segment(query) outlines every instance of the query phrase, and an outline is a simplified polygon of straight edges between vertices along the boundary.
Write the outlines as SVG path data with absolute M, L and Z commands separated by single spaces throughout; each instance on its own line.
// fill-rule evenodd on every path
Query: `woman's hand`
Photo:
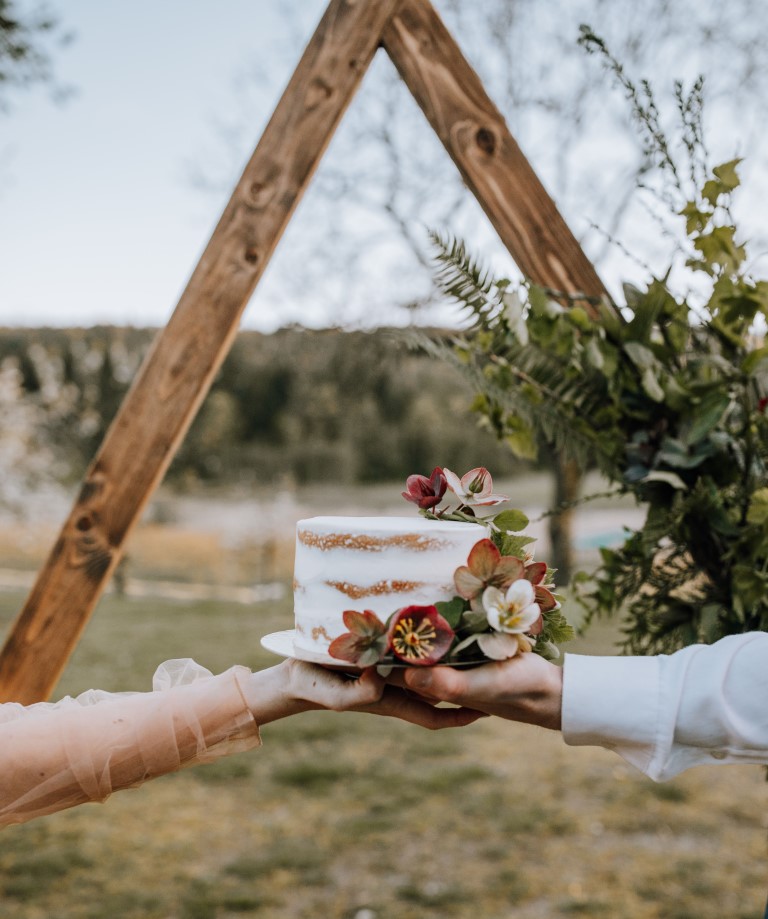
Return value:
M 401 686 L 390 685 L 372 668 L 363 670 L 358 679 L 351 679 L 344 674 L 315 665 L 291 659 L 271 668 L 253 673 L 244 687 L 247 703 L 260 725 L 303 711 L 320 709 L 366 712 L 398 718 L 431 729 L 465 726 L 484 716 L 484 712 L 461 708 L 436 708 L 434 702 L 415 696 Z
M 388 681 L 411 690 L 430 702 L 446 701 L 507 719 L 533 724 L 556 730 L 561 727 L 562 683 L 562 669 L 533 652 L 519 654 L 509 660 L 484 664 L 472 669 L 456 669 L 444 666 L 413 668 L 393 672 Z

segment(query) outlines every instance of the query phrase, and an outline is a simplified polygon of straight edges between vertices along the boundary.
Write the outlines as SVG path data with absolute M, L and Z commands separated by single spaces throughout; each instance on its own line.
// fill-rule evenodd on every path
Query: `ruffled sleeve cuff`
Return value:
M 251 673 L 246 667 L 235 667 L 217 676 L 189 660 L 167 662 L 156 671 L 153 693 L 109 693 L 91 690 L 74 699 L 68 697 L 55 704 L 41 703 L 29 707 L 0 705 L 0 825 L 19 822 L 89 801 L 103 801 L 115 790 L 136 786 L 151 778 L 261 745 L 259 729 L 241 688 Z

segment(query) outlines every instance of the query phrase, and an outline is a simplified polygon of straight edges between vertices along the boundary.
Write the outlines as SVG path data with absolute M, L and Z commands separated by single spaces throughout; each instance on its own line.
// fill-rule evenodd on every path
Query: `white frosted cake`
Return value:
M 473 546 L 487 534 L 478 524 L 449 521 L 434 521 L 419 517 L 337 517 L 325 516 L 302 520 L 297 523 L 294 579 L 295 647 L 316 654 L 326 654 L 330 641 L 347 631 L 342 616 L 345 610 L 372 610 L 383 622 L 398 609 L 410 605 L 428 605 L 455 597 L 454 571 L 465 563 Z

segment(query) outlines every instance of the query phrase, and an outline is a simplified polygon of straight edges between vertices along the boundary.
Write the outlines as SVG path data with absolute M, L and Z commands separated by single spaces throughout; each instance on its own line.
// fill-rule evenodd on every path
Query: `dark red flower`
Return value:
M 391 619 L 388 632 L 388 644 L 394 655 L 399 659 L 409 664 L 418 665 L 432 665 L 442 659 L 451 647 L 455 634 L 449 624 L 438 612 L 435 606 L 409 606 L 398 611 Z
M 343 613 L 343 621 L 349 631 L 339 636 L 332 641 L 328 649 L 330 656 L 364 667 L 375 665 L 386 653 L 388 649 L 386 625 L 371 610 L 359 611 L 348 610 Z
M 420 509 L 429 509 L 439 504 L 447 488 L 447 481 L 440 467 L 435 467 L 430 477 L 419 475 L 410 475 L 406 482 L 407 491 L 403 492 L 402 496 L 408 501 L 417 504 Z

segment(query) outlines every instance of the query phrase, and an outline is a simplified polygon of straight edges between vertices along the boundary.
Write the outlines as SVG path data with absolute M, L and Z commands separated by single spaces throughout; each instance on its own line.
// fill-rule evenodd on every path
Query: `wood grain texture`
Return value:
M 486 93 L 476 72 L 471 68 L 428 0 L 405 0 L 385 28 L 382 38 L 384 47 L 437 134 L 523 274 L 535 282 L 565 292 L 601 296 L 605 291 L 598 275 L 510 133 L 503 118 Z
M 166 328 L 158 335 L 84 479 L 81 491 L 0 654 L 0 699 L 29 703 L 48 698 L 120 557 L 122 546 L 171 460 L 232 343 L 242 313 L 291 216 L 377 48 L 383 26 L 396 9 L 400 0 L 332 0 L 307 48 L 229 202 Z

